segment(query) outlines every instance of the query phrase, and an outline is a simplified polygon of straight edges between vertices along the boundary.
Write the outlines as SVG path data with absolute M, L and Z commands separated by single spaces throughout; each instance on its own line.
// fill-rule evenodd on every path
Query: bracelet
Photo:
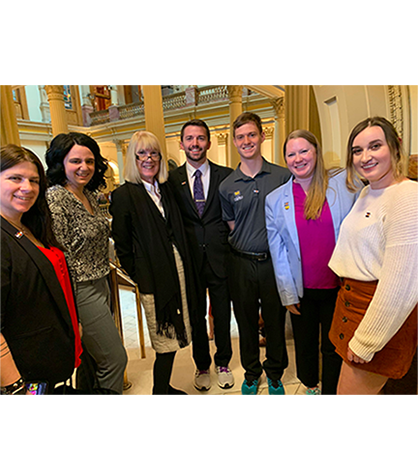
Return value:
M 4 387 L 1 387 L 1 395 L 9 395 L 26 394 L 26 387 L 25 382 L 23 378 L 21 378 L 15 382 L 14 383 Z

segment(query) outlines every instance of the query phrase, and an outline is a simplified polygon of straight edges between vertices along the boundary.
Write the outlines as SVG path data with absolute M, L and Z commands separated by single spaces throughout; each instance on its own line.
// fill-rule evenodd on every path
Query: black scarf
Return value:
M 142 184 L 126 183 L 132 203 L 133 215 L 133 225 L 132 229 L 135 242 L 139 244 L 147 262 L 147 266 L 152 272 L 156 319 L 157 323 L 157 333 L 172 338 L 177 338 L 180 347 L 187 346 L 187 337 L 183 317 L 180 285 L 172 245 L 176 246 L 182 258 L 186 283 L 186 289 L 190 320 L 194 321 L 197 300 L 195 271 L 192 267 L 182 220 L 181 214 L 168 182 L 160 185 L 160 189 L 165 216 L 164 218 Z M 172 328 L 170 324 L 174 327 L 175 335 L 171 332 Z

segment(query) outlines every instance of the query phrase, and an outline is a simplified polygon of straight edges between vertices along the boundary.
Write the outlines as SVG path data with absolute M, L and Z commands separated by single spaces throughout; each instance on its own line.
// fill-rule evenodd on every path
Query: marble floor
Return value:
M 144 314 L 143 313 L 146 354 L 146 358 L 141 358 L 139 346 L 139 341 L 135 295 L 129 287 L 120 287 L 120 296 L 124 342 L 128 355 L 127 377 L 132 386 L 124 391 L 124 395 L 149 395 L 152 391 L 152 370 L 155 354 L 150 343 Z M 211 390 L 204 392 L 200 392 L 193 387 L 193 380 L 195 366 L 192 357 L 191 345 L 177 352 L 171 382 L 173 386 L 186 392 L 190 395 L 241 395 L 240 390 L 244 377 L 244 371 L 240 364 L 238 332 L 237 325 L 232 312 L 231 327 L 231 333 L 233 354 L 230 366 L 235 378 L 235 385 L 229 389 L 221 389 L 218 385 L 213 363 L 211 367 L 212 385 Z M 289 366 L 285 371 L 282 380 L 287 395 L 305 395 L 306 387 L 296 378 L 296 373 L 293 340 L 290 336 L 287 340 L 287 345 L 289 360 Z M 261 378 L 258 394 L 263 395 L 268 394 L 267 380 L 264 373 Z M 260 347 L 260 360 L 264 361 L 265 349 Z M 215 344 L 211 340 L 210 345 L 212 357 L 215 351 Z

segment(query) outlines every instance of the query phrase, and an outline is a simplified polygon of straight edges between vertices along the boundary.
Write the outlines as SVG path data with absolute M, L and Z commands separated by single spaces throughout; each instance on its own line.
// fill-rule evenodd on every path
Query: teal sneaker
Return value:
M 321 395 L 321 391 L 319 387 L 317 386 L 313 388 L 307 388 L 306 393 L 306 395 Z
M 245 379 L 242 385 L 241 390 L 242 395 L 256 395 L 257 393 L 258 386 L 259 380 L 255 380 L 250 382 Z
M 269 378 L 268 379 L 268 389 L 269 395 L 285 395 L 285 391 L 282 383 L 280 380 L 276 381 L 274 381 Z

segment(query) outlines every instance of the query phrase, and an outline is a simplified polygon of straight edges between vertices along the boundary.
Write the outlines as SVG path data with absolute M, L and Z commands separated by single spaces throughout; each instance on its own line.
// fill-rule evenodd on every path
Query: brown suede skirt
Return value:
M 346 363 L 354 367 L 394 379 L 401 379 L 408 371 L 417 348 L 417 306 L 412 312 L 399 330 L 385 346 L 381 351 L 375 353 L 372 360 L 368 363 L 362 364 L 351 362 L 347 359 L 347 350 L 348 344 L 362 319 L 373 297 L 378 282 L 364 282 L 351 279 L 343 279 L 337 300 L 329 336 L 338 353 Z

